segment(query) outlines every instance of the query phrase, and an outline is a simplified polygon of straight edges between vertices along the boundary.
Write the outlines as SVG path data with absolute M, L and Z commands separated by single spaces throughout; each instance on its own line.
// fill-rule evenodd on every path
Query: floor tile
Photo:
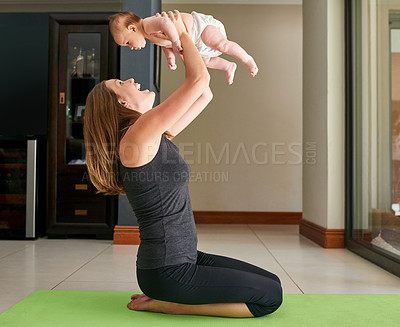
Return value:
M 114 245 L 105 251 L 68 277 L 67 281 L 73 281 L 102 282 L 136 282 L 136 258 L 138 246 L 136 245 Z
M 378 293 L 400 293 L 400 278 L 388 272 L 383 269 L 345 249 L 311 249 L 299 248 L 290 250 L 288 249 L 271 249 L 271 252 L 290 276 L 305 293 L 338 293 L 342 294 L 355 293 Z
M 131 283 L 123 282 L 90 282 L 84 281 L 86 282 L 65 281 L 56 286 L 54 289 L 59 290 L 74 290 L 97 291 L 125 291 L 140 292 L 140 289 L 136 281 Z
M 0 260 L 5 257 L 16 252 L 20 251 L 27 247 L 31 246 L 36 241 L 21 241 L 5 240 L 1 240 L 0 243 Z
M 298 226 L 294 225 L 249 225 L 249 227 L 266 247 L 270 249 L 279 248 L 277 249 L 286 248 L 292 249 L 295 248 L 319 248 L 320 246 L 314 242 L 310 240 L 299 234 Z
M 299 234 L 297 225 L 249 225 L 227 224 L 223 225 L 201 224 L 196 226 L 198 231 L 198 248 L 202 251 L 231 257 L 245 261 L 275 273 L 281 280 L 284 293 L 369 293 L 376 294 L 383 293 L 400 294 L 400 279 L 368 261 L 345 249 L 325 249 Z M 112 241 L 68 239 L 64 240 L 51 240 L 43 238 L 35 241 L 0 241 L 0 312 L 4 311 L 25 297 L 38 289 L 125 291 L 140 292 L 136 279 L 136 265 L 137 245 L 113 245 Z
M 57 286 L 57 281 L 37 281 L 33 279 L 20 280 L 17 282 L 11 279 L 9 280 L 0 280 L 0 313 L 8 309 L 32 293 L 39 289 L 52 289 L 56 284 Z
M 110 242 L 90 240 L 49 240 L 40 240 L 28 247 L 26 247 L 19 251 L 5 257 L 0 260 L 0 280 L 5 279 L 12 279 L 20 281 L 29 280 L 45 281 L 52 280 L 62 280 L 68 277 L 106 249 L 111 246 Z
M 284 266 L 290 276 L 303 291 L 305 293 L 355 294 L 400 294 L 400 282 L 399 278 L 377 267 L 350 266 L 334 264 L 318 264 L 305 266 L 297 265 L 290 265 L 288 264 Z

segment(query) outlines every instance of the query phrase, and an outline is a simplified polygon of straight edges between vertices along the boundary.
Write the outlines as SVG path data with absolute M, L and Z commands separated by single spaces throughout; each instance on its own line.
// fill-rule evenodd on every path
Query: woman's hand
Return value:
M 183 35 L 182 34 L 182 33 L 187 32 L 186 28 L 184 24 L 180 13 L 178 10 L 174 10 L 173 14 L 170 10 L 168 13 L 168 18 L 173 22 L 175 26 L 179 36 Z
M 169 11 L 168 14 L 165 12 L 160 13 L 156 13 L 155 16 L 158 17 L 169 18 L 174 24 L 179 36 L 184 32 L 187 32 L 186 27 L 183 22 L 180 12 L 178 10 L 174 10 L 174 12 Z
M 173 14 L 170 10 L 167 15 L 166 11 L 161 13 L 162 14 L 156 13 L 155 17 L 162 17 L 168 19 L 172 20 L 171 21 L 174 25 L 177 32 L 179 38 L 180 38 L 183 33 L 187 32 L 187 31 L 180 14 L 178 10 L 174 10 Z M 182 54 L 182 48 L 180 39 L 177 39 L 178 40 L 171 41 L 172 45 L 172 51 L 176 54 Z

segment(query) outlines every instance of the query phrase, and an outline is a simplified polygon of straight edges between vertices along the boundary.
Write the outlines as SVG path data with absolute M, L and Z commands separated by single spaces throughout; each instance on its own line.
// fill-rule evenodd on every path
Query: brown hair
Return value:
M 104 193 L 110 195 L 125 193 L 122 182 L 119 177 L 119 146 L 122 138 L 128 129 L 142 114 L 138 111 L 126 108 L 119 103 L 117 95 L 105 85 L 105 80 L 95 86 L 88 95 L 86 102 L 84 121 L 84 135 L 86 150 L 86 158 L 87 166 L 90 178 L 99 193 Z M 169 132 L 163 133 L 168 137 L 173 137 Z
M 141 22 L 142 18 L 136 15 L 132 12 L 127 11 L 123 11 L 115 14 L 109 17 L 109 26 L 110 30 L 113 35 L 117 32 L 121 32 L 124 27 L 126 28 L 130 25 L 134 24 L 135 25 Z

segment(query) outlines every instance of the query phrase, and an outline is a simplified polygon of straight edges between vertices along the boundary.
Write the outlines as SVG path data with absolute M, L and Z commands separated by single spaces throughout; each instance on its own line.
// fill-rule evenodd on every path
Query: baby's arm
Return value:
M 148 17 L 143 20 L 143 24 L 145 32 L 149 34 L 159 34 L 160 31 L 171 41 L 172 45 L 172 49 L 174 53 L 181 53 L 182 51 L 181 43 L 176 29 L 174 25 L 170 19 L 156 15 L 157 16 Z
M 168 65 L 168 66 L 171 70 L 175 70 L 177 68 L 175 60 L 175 55 L 172 49 L 168 48 L 162 47 L 164 53 L 167 59 Z

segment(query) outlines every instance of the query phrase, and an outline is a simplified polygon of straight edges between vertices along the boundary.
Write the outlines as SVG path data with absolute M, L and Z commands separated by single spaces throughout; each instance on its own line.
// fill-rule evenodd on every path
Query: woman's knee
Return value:
M 249 309 L 254 316 L 257 317 L 265 316 L 274 312 L 280 307 L 283 301 L 283 294 L 282 289 L 280 284 L 276 283 L 275 287 L 273 289 L 269 288 L 267 293 L 265 293 L 263 297 L 258 303 L 254 304 L 248 304 Z
M 265 314 L 268 314 L 272 313 L 278 309 L 281 305 L 283 301 L 283 293 L 281 285 L 280 286 L 280 282 L 271 293 L 266 295 L 268 297 L 266 305 L 267 305 L 267 311 L 269 311 Z
M 271 305 L 270 306 L 269 310 L 270 312 L 268 313 L 272 313 L 274 312 L 282 305 L 283 299 L 283 292 L 281 287 L 279 287 L 279 289 L 273 300 Z
M 281 284 L 281 282 L 278 276 L 272 273 L 271 274 L 271 278 L 276 281 L 280 286 Z

